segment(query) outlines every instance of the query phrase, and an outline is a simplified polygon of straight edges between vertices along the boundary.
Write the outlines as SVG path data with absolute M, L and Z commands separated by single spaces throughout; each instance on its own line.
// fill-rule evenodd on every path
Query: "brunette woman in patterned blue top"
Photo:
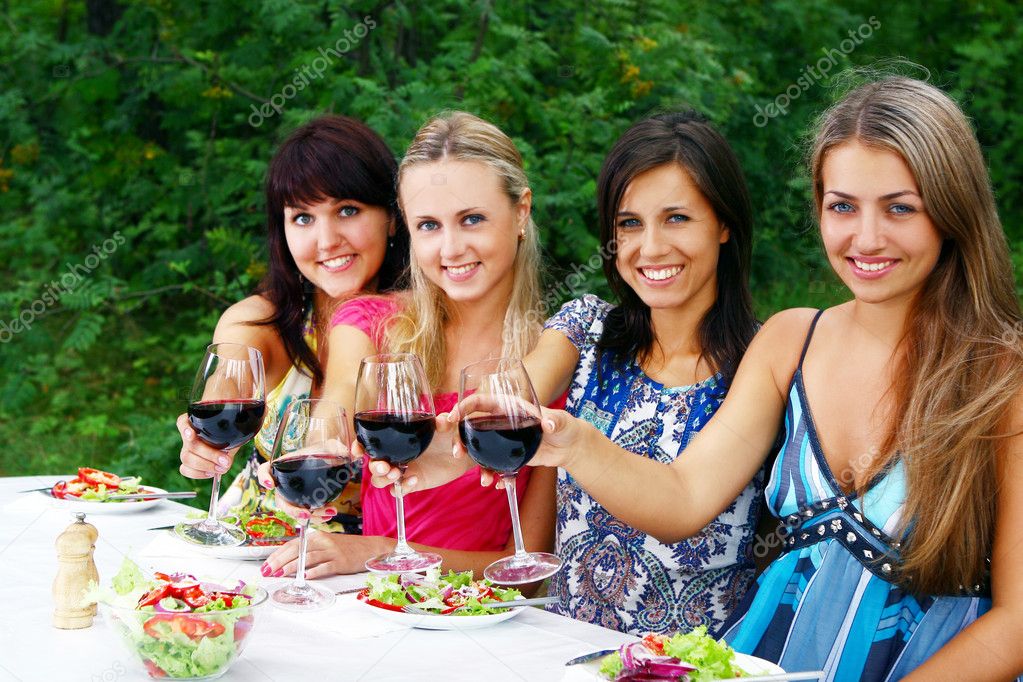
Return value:
M 689 112 L 659 115 L 636 124 L 619 139 L 606 158 L 598 182 L 600 239 L 604 273 L 619 302 L 615 306 L 591 295 L 569 302 L 547 322 L 545 334 L 525 363 L 535 381 L 549 395 L 557 395 L 571 381 L 567 408 L 634 456 L 669 463 L 682 456 L 691 437 L 711 419 L 756 328 L 748 285 L 752 220 L 746 185 L 737 159 L 725 139 L 699 115 Z M 550 592 L 561 599 L 551 610 L 583 620 L 630 633 L 685 631 L 699 625 L 720 626 L 750 588 L 754 574 L 751 544 L 759 516 L 762 477 L 754 477 L 723 512 L 684 542 L 666 544 L 616 518 L 588 494 L 565 470 L 558 470 L 556 551 L 567 565 L 551 581 Z

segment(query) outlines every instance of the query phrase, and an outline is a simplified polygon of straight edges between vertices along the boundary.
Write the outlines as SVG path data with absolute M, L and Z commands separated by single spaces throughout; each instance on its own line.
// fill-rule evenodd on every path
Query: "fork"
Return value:
M 558 597 L 548 596 L 548 597 L 525 599 L 517 599 L 504 602 L 489 603 L 491 602 L 480 604 L 488 608 L 493 608 L 497 609 L 506 608 L 513 608 L 529 606 L 539 606 L 558 602 Z M 402 612 L 418 615 L 450 615 L 464 609 L 464 605 L 447 614 L 442 614 L 422 609 L 414 605 L 407 605 L 402 607 Z

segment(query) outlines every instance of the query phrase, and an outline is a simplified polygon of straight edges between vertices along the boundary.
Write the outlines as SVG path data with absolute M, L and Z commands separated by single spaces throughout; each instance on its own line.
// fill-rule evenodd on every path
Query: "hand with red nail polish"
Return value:
M 353 535 L 325 532 L 318 532 L 309 535 L 306 562 L 306 578 L 311 579 L 336 575 L 364 572 L 366 560 L 394 549 L 395 542 L 393 538 Z M 268 577 L 290 576 L 296 574 L 298 562 L 299 542 L 296 538 L 276 550 L 267 560 L 265 566 L 279 565 Z
M 335 501 L 330 501 L 324 506 L 310 511 L 292 505 L 281 497 L 275 495 L 274 503 L 277 508 L 294 518 L 302 520 L 310 517 L 312 524 L 325 523 L 331 520 L 338 513 Z M 262 487 L 268 490 L 273 490 L 275 486 L 271 475 L 270 462 L 264 462 L 259 465 L 256 473 L 257 479 Z
M 227 452 L 210 446 L 198 438 L 189 423 L 187 414 L 182 414 L 177 418 L 176 425 L 182 440 L 182 446 L 179 457 L 180 461 L 179 472 L 185 477 L 195 479 L 203 479 L 212 478 L 215 473 L 225 473 L 230 469 L 234 454 L 237 450 Z

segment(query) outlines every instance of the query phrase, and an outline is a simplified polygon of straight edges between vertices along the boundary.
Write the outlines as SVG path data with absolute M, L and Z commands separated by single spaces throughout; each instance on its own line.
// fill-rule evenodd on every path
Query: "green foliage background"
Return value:
M 630 123 L 660 108 L 688 104 L 702 110 L 723 129 L 744 163 L 757 211 L 754 290 L 760 316 L 794 305 L 826 305 L 844 296 L 822 259 L 808 211 L 808 185 L 800 167 L 802 137 L 813 117 L 832 99 L 839 70 L 897 56 L 914 61 L 963 103 L 984 145 L 1016 262 L 1022 263 L 1020 149 L 1023 145 L 1023 114 L 1019 109 L 1023 39 L 1019 10 L 1011 0 L 883 3 L 785 0 L 620 0 L 500 2 L 314 2 L 307 0 L 139 1 L 1 0 L 0 10 L 0 324 L 29 311 L 31 329 L 9 336 L 0 330 L 0 476 L 67 472 L 82 464 L 142 474 L 149 482 L 178 490 L 192 484 L 178 476 L 175 416 L 183 411 L 191 376 L 222 308 L 248 294 L 265 270 L 261 183 L 271 151 L 287 132 L 318 113 L 332 111 L 360 117 L 380 132 L 399 155 L 423 120 L 442 109 L 462 108 L 495 121 L 515 139 L 527 160 L 537 213 L 556 282 L 596 252 L 594 182 L 604 154 Z M 753 118 L 831 50 L 839 65 L 793 100 L 787 112 L 758 127 Z M 55 298 L 50 283 L 87 262 L 98 263 L 71 292 Z M 834 51 L 872 17 L 881 25 L 845 55 Z M 105 259 L 86 258 L 118 236 L 122 242 Z M 253 112 L 275 96 L 282 109 L 265 118 Z M 599 271 L 580 290 L 606 291 Z

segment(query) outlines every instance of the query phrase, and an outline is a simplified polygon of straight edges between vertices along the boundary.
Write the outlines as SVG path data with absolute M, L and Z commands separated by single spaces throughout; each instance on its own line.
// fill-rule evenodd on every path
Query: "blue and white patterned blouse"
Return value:
M 576 483 L 564 469 L 558 469 L 556 552 L 567 564 L 551 581 L 550 592 L 561 600 L 549 608 L 558 613 L 620 631 L 632 633 L 685 631 L 702 624 L 715 631 L 727 618 L 751 586 L 754 575 L 752 545 L 763 492 L 763 473 L 759 474 L 721 515 L 695 536 L 669 546 L 615 518 Z M 595 296 L 589 295 L 565 304 L 545 325 L 565 334 L 581 353 L 565 409 L 597 427 L 614 442 L 637 455 L 668 463 L 678 458 L 691 438 L 713 415 L 726 394 L 720 374 L 690 386 L 666 387 L 647 376 L 634 360 L 621 364 L 607 352 L 598 359 L 595 347 L 612 306 Z M 597 383 L 598 361 L 602 382 Z

